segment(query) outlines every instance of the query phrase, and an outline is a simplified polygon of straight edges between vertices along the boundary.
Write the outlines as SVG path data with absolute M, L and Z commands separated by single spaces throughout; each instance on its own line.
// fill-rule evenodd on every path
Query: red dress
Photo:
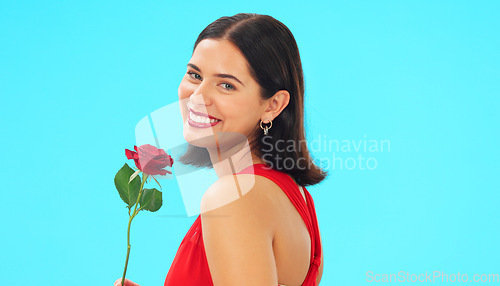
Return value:
M 203 243 L 201 223 L 201 215 L 199 215 L 185 236 L 180 245 L 165 280 L 164 286 L 192 285 L 203 286 L 213 286 L 213 282 L 210 273 Z M 254 164 L 253 173 L 270 179 L 274 182 L 282 189 L 299 212 L 307 227 L 311 238 L 311 263 L 306 277 L 302 285 L 307 286 L 315 286 L 316 278 L 318 274 L 321 260 L 321 248 L 316 214 L 314 204 L 311 196 L 307 190 L 303 187 L 306 199 L 305 201 L 299 189 L 290 176 L 283 172 L 268 168 L 266 164 Z M 252 173 L 252 168 L 249 166 L 238 174 Z

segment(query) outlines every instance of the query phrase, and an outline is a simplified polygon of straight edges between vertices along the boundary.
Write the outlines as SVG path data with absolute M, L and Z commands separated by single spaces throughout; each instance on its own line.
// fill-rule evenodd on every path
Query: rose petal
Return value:
M 165 175 L 172 172 L 162 169 L 168 166 L 172 167 L 173 159 L 163 150 L 149 144 L 145 144 L 137 147 L 137 153 L 142 166 L 144 166 L 142 170 L 145 174 L 154 175 Z
M 125 149 L 125 154 L 128 159 L 133 159 L 134 155 L 135 154 L 137 153 L 128 149 Z

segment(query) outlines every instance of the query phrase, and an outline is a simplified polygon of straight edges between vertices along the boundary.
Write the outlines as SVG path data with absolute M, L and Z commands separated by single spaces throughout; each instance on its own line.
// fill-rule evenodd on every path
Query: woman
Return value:
M 219 178 L 204 194 L 201 204 L 201 213 L 183 239 L 165 280 L 165 285 L 318 285 L 322 275 L 323 259 L 320 235 L 312 198 L 304 186 L 317 184 L 326 177 L 326 173 L 314 164 L 306 146 L 304 123 L 304 85 L 302 68 L 298 49 L 294 37 L 286 26 L 272 17 L 265 15 L 240 13 L 230 17 L 222 17 L 205 28 L 199 36 L 178 91 L 184 122 L 184 136 L 190 145 L 188 151 L 182 158 L 183 163 L 214 168 Z M 138 285 L 126 279 L 125 285 Z

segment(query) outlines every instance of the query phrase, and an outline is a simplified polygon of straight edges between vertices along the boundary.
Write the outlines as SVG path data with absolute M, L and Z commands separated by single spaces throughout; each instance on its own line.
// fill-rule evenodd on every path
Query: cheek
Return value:
M 258 111 L 260 107 L 252 101 L 245 99 L 244 100 L 238 99 L 232 99 L 227 98 L 224 100 L 217 100 L 216 105 L 217 105 L 217 109 L 226 121 L 226 124 L 229 124 L 233 127 L 243 130 L 247 129 L 253 126 L 254 121 L 258 118 Z
M 190 96 L 194 91 L 191 87 L 190 89 L 190 84 L 183 79 L 180 84 L 178 90 L 178 96 L 180 100 L 189 98 Z
M 181 115 L 184 123 L 186 121 L 188 113 L 187 110 L 187 106 L 188 100 L 191 95 L 194 91 L 188 86 L 190 86 L 188 82 L 187 82 L 183 79 L 180 84 L 178 90 L 179 107 L 181 112 Z

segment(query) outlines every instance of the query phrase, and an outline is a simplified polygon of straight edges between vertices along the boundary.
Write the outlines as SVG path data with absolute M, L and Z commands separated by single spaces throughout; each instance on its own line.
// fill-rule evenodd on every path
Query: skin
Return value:
M 237 150 L 231 147 L 231 141 L 220 140 L 221 135 L 231 132 L 244 135 L 248 139 L 261 120 L 265 123 L 276 118 L 289 103 L 290 96 L 287 90 L 280 90 L 267 100 L 260 99 L 260 86 L 250 74 L 247 61 L 238 48 L 226 40 L 205 39 L 198 44 L 190 60 L 178 90 L 181 111 L 184 121 L 184 136 L 187 141 L 195 145 L 207 148 L 219 179 L 205 192 L 200 205 L 204 244 L 208 263 L 214 284 L 218 286 L 241 285 L 269 285 L 276 286 L 279 282 L 286 285 L 300 285 L 306 276 L 309 267 L 311 241 L 305 224 L 297 211 L 281 188 L 265 177 L 248 174 L 233 175 L 228 164 L 215 164 L 227 158 L 233 158 L 234 167 L 237 172 L 250 164 L 263 163 L 252 150 L 241 148 Z M 194 128 L 187 123 L 188 112 L 186 107 L 188 103 L 195 110 L 208 114 L 223 121 L 210 128 Z M 230 74 L 240 80 L 219 77 L 215 74 Z M 316 283 L 321 279 L 323 262 Z M 234 192 L 237 184 L 239 193 Z
M 187 71 L 179 85 L 178 92 L 184 123 L 183 129 L 186 141 L 198 146 L 207 148 L 213 163 L 220 162 L 229 157 L 235 155 L 236 151 L 231 149 L 232 144 L 215 141 L 230 133 L 241 134 L 242 140 L 251 139 L 251 135 L 259 125 L 261 119 L 265 124 L 277 117 L 288 104 L 290 97 L 288 91 L 284 90 L 279 91 L 271 98 L 265 101 L 260 98 L 260 86 L 251 76 L 247 68 L 247 61 L 236 46 L 226 40 L 205 39 L 198 44 L 187 66 Z M 221 120 L 218 124 L 210 128 L 196 128 L 189 125 L 187 120 L 188 114 L 187 107 L 188 103 L 195 110 L 212 116 Z M 239 152 L 234 163 L 242 163 L 237 168 L 237 172 L 250 164 L 263 162 L 251 152 Z M 214 166 L 219 177 L 231 173 L 223 166 Z M 222 73 L 232 75 L 238 79 L 216 77 Z M 195 142 L 201 138 L 205 139 L 201 142 Z M 191 65 L 197 66 L 198 70 Z

